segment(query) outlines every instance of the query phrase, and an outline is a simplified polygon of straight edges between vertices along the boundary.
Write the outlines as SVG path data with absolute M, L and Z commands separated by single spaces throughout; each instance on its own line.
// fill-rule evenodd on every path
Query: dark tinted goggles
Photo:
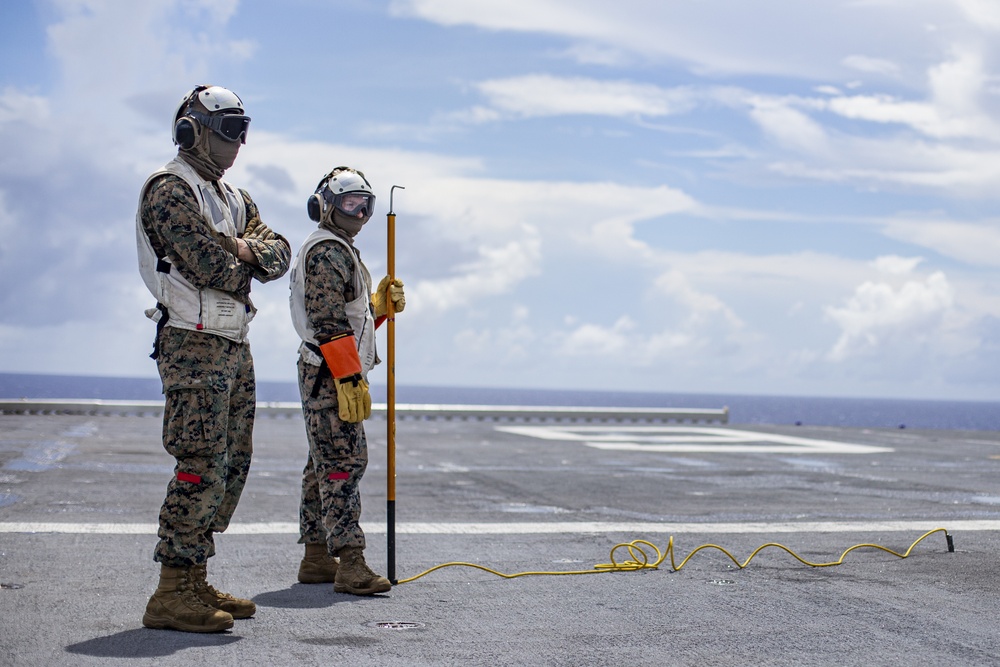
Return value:
M 214 131 L 224 139 L 231 142 L 240 141 L 245 144 L 249 125 L 251 118 L 245 115 L 225 114 L 211 116 L 198 112 L 191 112 L 191 116 L 195 118 L 201 125 Z
M 349 192 L 332 196 L 332 205 L 346 215 L 356 217 L 360 213 L 365 217 L 369 217 L 374 213 L 375 195 L 362 192 Z

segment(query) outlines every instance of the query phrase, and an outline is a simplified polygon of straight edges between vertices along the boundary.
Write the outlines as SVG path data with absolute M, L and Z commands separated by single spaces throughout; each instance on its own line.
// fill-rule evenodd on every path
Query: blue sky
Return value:
M 793 395 L 1000 399 L 1000 68 L 1000 4 L 987 0 L 656 1 L 538 0 L 399 0 L 362 2 L 194 0 L 19 0 L 0 9 L 0 371 L 156 376 L 149 354 L 154 327 L 141 313 L 151 304 L 136 270 L 133 223 L 138 190 L 147 173 L 173 157 L 169 118 L 178 100 L 198 82 L 227 86 L 241 95 L 253 120 L 248 141 L 227 179 L 252 193 L 266 222 L 297 246 L 311 230 L 304 203 L 321 176 L 338 164 L 364 169 L 379 196 L 376 214 L 358 240 L 372 274 L 384 274 L 389 187 L 397 184 L 397 274 L 406 281 L 408 305 L 397 324 L 397 383 L 417 385 L 488 386 Z M 256 287 L 251 342 L 260 380 L 293 380 L 296 342 L 288 313 L 286 281 Z

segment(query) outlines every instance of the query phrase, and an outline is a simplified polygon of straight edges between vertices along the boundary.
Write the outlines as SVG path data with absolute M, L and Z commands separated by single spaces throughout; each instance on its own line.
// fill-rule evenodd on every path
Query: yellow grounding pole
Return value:
M 395 188 L 406 189 L 402 186 L 393 185 L 390 190 L 390 209 L 387 215 L 387 271 L 389 278 L 385 296 L 387 324 L 387 553 L 387 575 L 392 585 L 397 583 L 395 572 L 395 484 L 396 480 L 395 465 L 395 312 L 390 293 L 392 283 L 395 278 L 395 214 L 393 210 L 393 196 Z

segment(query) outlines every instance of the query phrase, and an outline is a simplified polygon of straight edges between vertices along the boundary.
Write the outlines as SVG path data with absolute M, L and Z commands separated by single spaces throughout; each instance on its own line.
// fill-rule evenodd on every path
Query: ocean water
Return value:
M 730 424 L 793 424 L 852 427 L 914 428 L 957 430 L 1000 431 L 1000 402 L 770 396 L 727 394 L 700 394 L 530 389 L 397 386 L 396 399 L 398 403 L 617 407 L 730 408 Z M 161 396 L 159 379 L 0 373 L 0 399 L 35 398 L 59 399 L 158 400 Z M 258 400 L 270 402 L 298 402 L 298 387 L 292 382 L 258 382 Z M 385 402 L 385 386 L 372 385 L 373 401 Z

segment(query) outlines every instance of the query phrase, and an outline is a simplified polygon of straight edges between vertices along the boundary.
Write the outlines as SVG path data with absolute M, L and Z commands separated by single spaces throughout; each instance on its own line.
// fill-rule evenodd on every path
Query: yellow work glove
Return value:
M 371 416 L 371 400 L 368 383 L 364 380 L 355 337 L 351 331 L 345 331 L 330 337 L 320 344 L 320 350 L 334 379 L 337 392 L 339 418 L 344 422 L 357 423 Z
M 390 285 L 390 277 L 385 275 L 372 295 L 372 302 L 376 317 L 381 317 L 387 315 L 386 296 L 387 290 L 393 305 L 393 309 L 395 313 L 402 312 L 405 307 L 405 297 L 403 287 L 403 282 L 397 278 L 392 280 Z
M 355 423 L 360 422 L 370 417 L 372 404 L 369 390 L 369 386 L 360 373 L 347 377 L 334 379 L 337 391 L 338 405 L 338 415 L 342 422 Z

